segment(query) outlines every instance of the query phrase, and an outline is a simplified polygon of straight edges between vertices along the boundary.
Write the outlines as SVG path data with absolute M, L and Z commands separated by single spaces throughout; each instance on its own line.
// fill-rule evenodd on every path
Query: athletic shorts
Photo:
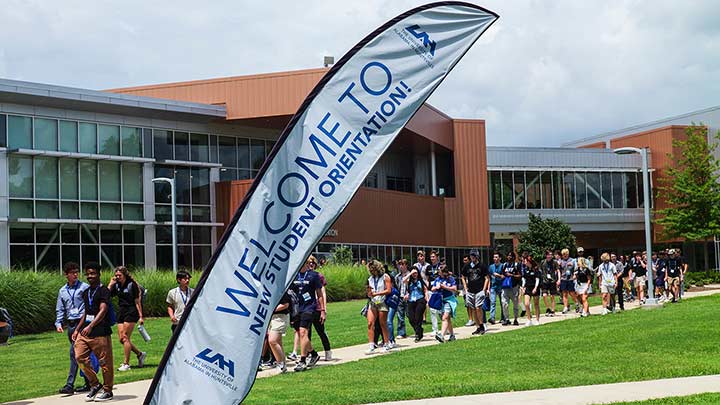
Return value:
M 545 283 L 542 283 L 541 286 L 542 294 L 545 295 L 557 295 L 557 286 L 555 282 L 549 282 Z
M 541 288 L 539 286 L 537 289 L 535 293 L 533 295 L 533 288 L 527 287 L 525 287 L 524 295 L 534 297 L 539 297 L 541 292 Z
M 667 281 L 668 283 L 668 287 L 677 286 L 681 285 L 680 284 L 680 277 L 668 277 Z
M 269 331 L 276 332 L 281 334 L 285 333 L 290 323 L 289 318 L 289 314 L 273 314 L 270 322 Z
M 120 307 L 117 316 L 117 323 L 137 323 L 139 319 L 139 314 L 136 308 L 126 308 Z
M 308 329 L 312 326 L 313 318 L 313 312 L 301 312 L 296 318 L 292 320 L 292 327 L 296 330 L 303 328 Z
M 645 276 L 636 276 L 634 280 L 634 285 L 636 288 L 640 286 L 642 286 L 644 287 L 647 280 L 647 277 Z
M 579 294 L 588 294 L 590 293 L 590 289 L 588 287 L 588 283 L 580 283 L 578 282 L 576 286 L 576 293 Z M 587 288 L 587 292 L 586 290 Z
M 575 290 L 575 281 L 573 280 L 561 280 L 560 289 L 561 292 L 567 291 L 570 292 L 574 292 Z
M 664 279 L 656 279 L 654 284 L 655 288 L 662 289 L 666 288 L 665 287 L 665 283 Z
M 615 292 L 615 287 L 616 286 L 612 285 L 601 284 L 600 287 L 601 293 L 606 294 L 604 293 L 610 294 L 614 294 Z
M 464 297 L 465 301 L 465 305 L 467 308 L 478 309 L 482 309 L 484 299 L 485 295 L 483 291 L 475 293 L 468 292 Z

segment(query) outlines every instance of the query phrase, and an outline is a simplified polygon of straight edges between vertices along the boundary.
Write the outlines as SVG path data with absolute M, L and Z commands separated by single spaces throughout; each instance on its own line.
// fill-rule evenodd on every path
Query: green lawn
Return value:
M 700 394 L 688 396 L 672 397 L 660 399 L 655 399 L 643 401 L 627 402 L 614 403 L 611 405 L 683 405 L 687 404 L 694 405 L 708 405 L 720 403 L 720 393 L 703 393 L 705 394 Z
M 655 310 L 636 310 L 608 316 L 599 316 L 556 323 L 391 354 L 331 367 L 321 367 L 312 371 L 257 380 L 245 403 L 251 404 L 284 403 L 312 403 L 321 398 L 324 404 L 346 404 L 548 388 L 643 380 L 720 373 L 720 352 L 716 349 L 720 341 L 720 323 L 714 315 L 720 303 L 720 295 L 684 301 Z M 359 380 L 373 388 L 358 388 Z

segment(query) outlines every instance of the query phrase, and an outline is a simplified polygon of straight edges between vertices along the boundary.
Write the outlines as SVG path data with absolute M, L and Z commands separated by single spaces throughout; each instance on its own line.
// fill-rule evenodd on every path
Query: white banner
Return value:
M 238 404 L 245 398 L 255 379 L 263 338 L 274 308 L 310 252 L 345 208 L 369 172 L 403 127 L 481 34 L 498 18 L 496 14 L 467 3 L 443 2 L 419 7 L 396 17 L 361 41 L 328 72 L 304 102 L 284 132 L 236 214 L 206 269 L 186 312 L 167 349 L 145 400 L 145 404 Z

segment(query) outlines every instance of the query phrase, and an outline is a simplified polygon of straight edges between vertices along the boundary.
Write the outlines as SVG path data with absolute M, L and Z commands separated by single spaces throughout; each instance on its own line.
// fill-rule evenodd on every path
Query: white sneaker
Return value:
M 324 361 L 331 361 L 332 359 L 332 353 L 329 349 L 328 351 L 325 351 Z
M 607 309 L 608 308 L 603 308 L 602 315 L 607 315 L 609 313 Z
M 464 326 L 466 327 L 470 327 L 475 325 L 474 321 L 472 320 L 468 320 Z
M 371 344 L 369 347 L 365 352 L 366 355 L 370 355 L 375 353 L 376 347 L 374 344 Z
M 569 312 L 569 308 L 568 307 L 564 307 L 562 311 L 562 314 L 567 314 Z
M 132 368 L 128 365 L 130 364 L 122 363 L 118 369 L 116 370 L 121 371 L 127 371 L 131 369 Z
M 384 345 L 381 350 L 381 353 L 389 353 L 391 350 L 392 348 L 389 343 L 388 345 Z
M 143 369 L 145 360 L 146 360 L 147 354 L 146 352 L 141 352 L 141 354 L 137 356 L 138 358 L 138 367 Z
M 534 322 L 534 326 L 539 326 L 540 324 L 540 320 L 538 319 L 537 318 Z

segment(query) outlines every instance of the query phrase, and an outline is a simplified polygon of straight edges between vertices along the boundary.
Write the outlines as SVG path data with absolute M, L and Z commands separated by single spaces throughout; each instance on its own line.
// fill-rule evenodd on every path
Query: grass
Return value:
M 635 310 L 610 316 L 596 316 L 585 319 L 577 319 L 504 333 L 412 350 L 331 367 L 322 367 L 312 371 L 257 380 L 245 404 L 280 403 L 312 403 L 321 398 L 324 404 L 349 404 L 560 387 L 712 374 L 720 374 L 720 353 L 717 349 L 720 333 L 720 324 L 713 315 L 720 304 L 720 295 L 693 299 L 652 311 Z M 373 389 L 359 388 L 357 382 L 366 384 Z
M 642 401 L 624 402 L 612 403 L 612 405 L 683 405 L 687 404 L 694 405 L 716 404 L 720 403 L 720 393 L 702 393 L 704 394 L 699 394 L 687 396 L 671 397 L 659 399 L 654 399 Z

